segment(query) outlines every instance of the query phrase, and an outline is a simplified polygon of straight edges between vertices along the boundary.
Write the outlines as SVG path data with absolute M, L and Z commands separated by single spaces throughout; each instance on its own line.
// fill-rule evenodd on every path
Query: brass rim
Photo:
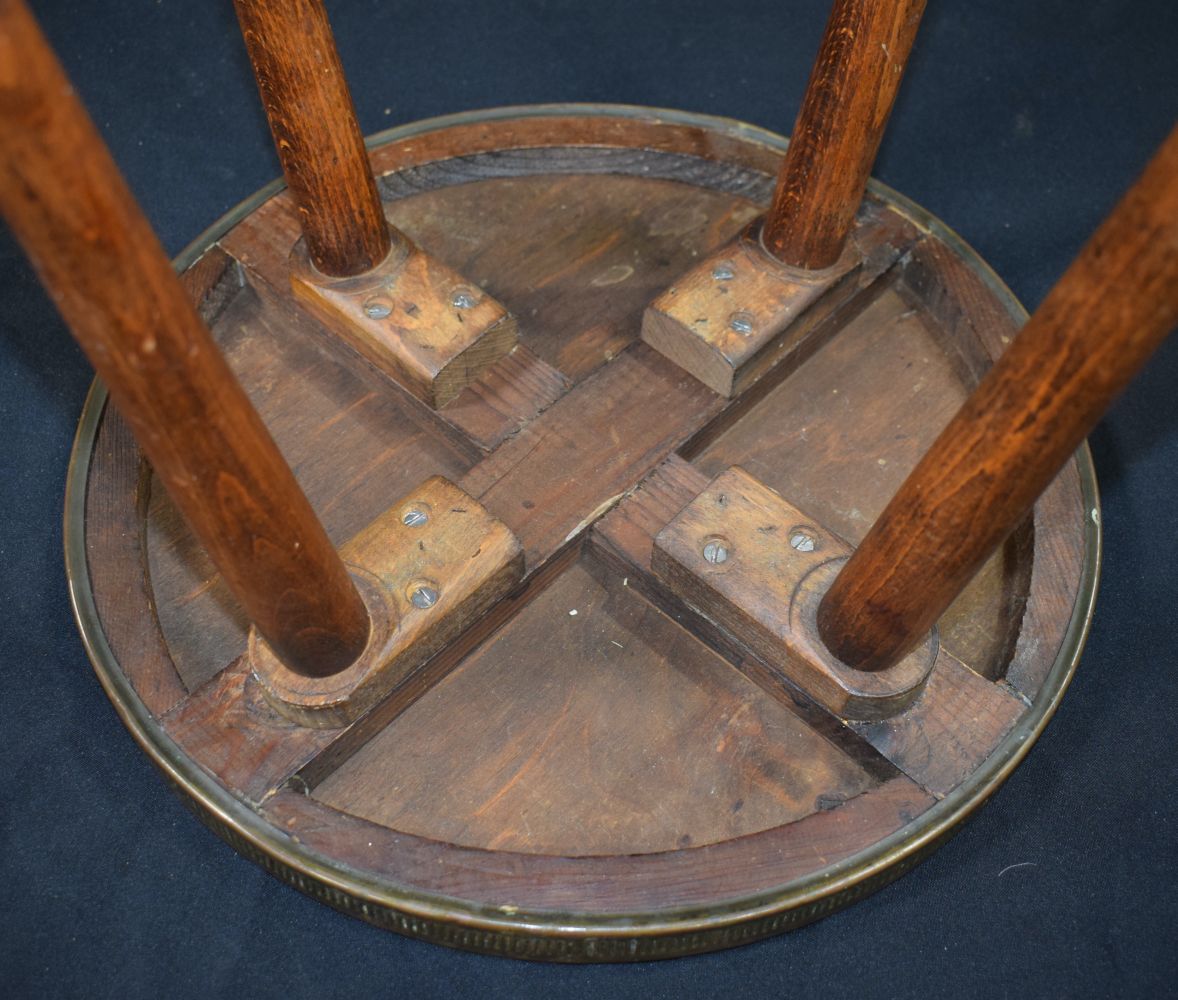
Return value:
M 506 914 L 487 905 L 386 882 L 308 849 L 272 826 L 190 760 L 160 727 L 123 674 L 103 631 L 91 588 L 85 545 L 85 493 L 94 441 L 107 400 L 106 388 L 96 378 L 83 407 L 67 475 L 64 517 L 64 552 L 71 601 L 85 647 L 104 690 L 138 743 L 206 823 L 241 853 L 300 890 L 349 913 L 412 936 L 466 949 L 540 959 L 605 961 L 667 957 L 740 944 L 810 922 L 872 892 L 903 874 L 939 845 L 997 789 L 1027 753 L 1056 710 L 1079 661 L 1092 616 L 1101 560 L 1101 535 L 1097 484 L 1087 443 L 1076 454 L 1084 507 L 1085 549 L 1079 590 L 1060 650 L 1033 703 L 989 757 L 961 785 L 905 827 L 855 855 L 812 874 L 767 891 L 706 908 L 685 907 L 637 913 L 587 914 L 548 911 Z M 643 107 L 563 104 L 503 108 L 434 118 L 380 132 L 367 140 L 370 148 L 455 126 L 534 117 L 607 117 L 686 125 L 784 151 L 788 140 L 768 131 L 730 119 Z M 979 276 L 1020 326 L 1028 313 L 992 269 L 949 227 L 897 192 L 872 179 L 869 189 L 944 243 Z M 182 272 L 234 225 L 285 186 L 280 179 L 259 190 L 199 235 L 173 262 Z

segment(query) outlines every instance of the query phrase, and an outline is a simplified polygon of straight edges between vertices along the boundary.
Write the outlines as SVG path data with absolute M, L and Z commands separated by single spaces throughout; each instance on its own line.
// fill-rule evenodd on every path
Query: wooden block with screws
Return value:
M 819 271 L 807 271 L 786 266 L 769 255 L 760 244 L 759 223 L 754 223 L 733 242 L 706 258 L 653 301 L 643 316 L 642 339 L 722 396 L 731 397 L 743 391 L 796 348 L 811 327 L 804 319 L 820 301 L 854 285 L 850 280 L 861 266 L 861 258 L 852 240 L 835 266 Z
M 521 580 L 524 566 L 522 548 L 513 533 L 461 489 L 441 476 L 429 479 L 371 523 L 340 549 L 373 621 L 367 646 L 355 664 L 329 677 L 304 677 L 286 668 L 253 629 L 249 639 L 249 663 L 268 701 L 284 716 L 313 729 L 342 726 L 359 717 L 415 668 L 448 643 Z
M 863 720 L 886 718 L 902 710 L 920 694 L 934 665 L 938 647 L 934 635 L 894 667 L 871 673 L 848 668 L 829 653 L 818 634 L 816 616 L 819 601 L 852 551 L 851 546 L 740 468 L 734 466 L 720 475 L 656 536 L 651 566 L 681 598 L 717 623 L 833 713 L 845 718 Z
M 329 329 L 402 386 L 435 409 L 443 407 L 497 361 L 511 352 L 517 341 L 517 322 L 496 299 L 397 233 L 391 251 L 380 265 L 362 274 L 339 278 L 327 277 L 314 268 L 300 239 L 291 257 L 291 282 L 297 298 Z

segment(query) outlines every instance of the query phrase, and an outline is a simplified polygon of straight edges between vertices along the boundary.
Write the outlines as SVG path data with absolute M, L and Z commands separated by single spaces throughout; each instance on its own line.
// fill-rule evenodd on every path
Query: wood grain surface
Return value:
M 805 335 L 820 324 L 821 316 L 861 290 L 854 274 L 863 262 L 857 250 L 843 255 L 837 267 L 818 273 L 784 267 L 760 248 L 759 227 L 755 223 L 730 244 L 720 249 L 670 286 L 652 302 L 643 317 L 642 339 L 726 398 L 739 394 L 793 350 L 804 350 Z
M 789 678 L 818 703 L 840 718 L 877 720 L 897 714 L 918 698 L 933 667 L 938 643 L 932 640 L 887 671 L 868 673 L 848 669 L 829 655 L 818 636 L 814 615 L 818 600 L 853 549 L 814 518 L 736 466 L 720 474 L 656 535 L 650 567 L 682 600 L 730 633 Z
M 26 7 L 20 0 L 6 0 L 0 7 L 0 207 L 70 327 L 172 497 L 247 614 L 290 668 L 308 674 L 332 673 L 353 661 L 368 637 L 368 619 L 362 601 L 280 452 L 217 348 Z
M 1178 133 L 1176 129 L 1003 355 L 909 475 L 824 598 L 818 618 L 825 643 L 842 661 L 862 669 L 882 669 L 897 661 L 922 638 L 990 554 L 1009 535 L 1112 402 L 1178 322 Z
M 223 580 L 148 476 L 132 491 L 128 464 L 95 463 L 91 509 L 101 518 L 134 493 L 146 560 L 94 525 L 93 543 L 113 564 L 96 571 L 95 589 L 139 579 L 139 589 L 103 597 L 103 615 L 134 685 L 154 698 L 164 732 L 200 769 L 288 842 L 400 891 L 430 893 L 534 930 L 569 912 L 608 916 L 713 906 L 831 869 L 921 821 L 930 806 L 960 790 L 1023 718 L 1056 657 L 1078 592 L 1085 522 L 1074 466 L 943 620 L 941 655 L 922 695 L 890 721 L 848 723 L 816 702 L 730 628 L 699 613 L 651 570 L 655 536 L 724 469 L 737 462 L 850 542 L 857 542 L 1014 332 L 1008 306 L 943 242 L 874 197 L 861 206 L 888 236 L 861 249 L 872 283 L 822 320 L 810 346 L 769 369 L 746 391 L 726 400 L 638 340 L 642 311 L 652 295 L 726 243 L 767 205 L 780 156 L 759 143 L 676 123 L 553 115 L 429 131 L 373 151 L 390 217 L 428 252 L 445 260 L 519 317 L 521 345 L 438 411 L 382 376 L 299 307 L 289 283 L 288 257 L 301 232 L 290 192 L 272 197 L 219 240 L 220 258 L 203 265 L 213 331 L 338 545 L 432 474 L 447 476 L 517 536 L 527 561 L 525 580 L 404 676 L 360 717 L 329 731 L 298 726 L 273 709 L 245 661 L 246 626 Z M 143 620 L 145 595 L 159 610 L 155 643 L 127 640 Z M 403 913 L 388 925 L 425 933 Z
M 350 667 L 327 678 L 304 678 L 285 667 L 254 631 L 250 635 L 248 661 L 268 700 L 282 715 L 305 726 L 334 729 L 356 720 L 395 688 L 410 673 L 450 643 L 515 587 L 523 576 L 523 558 L 518 540 L 474 499 L 441 476 L 434 476 L 408 493 L 341 547 L 340 553 L 364 594 L 373 624 L 368 646 Z
M 925 6 L 925 0 L 836 0 L 823 36 L 763 230 L 764 247 L 785 264 L 806 269 L 824 269 L 837 263 L 863 194 Z
M 517 343 L 517 323 L 499 303 L 441 262 L 412 245 L 390 255 L 363 275 L 331 279 L 317 272 L 301 243 L 291 256 L 291 282 L 299 302 L 326 327 L 429 406 L 440 409 L 512 350 Z
M 583 557 L 463 665 L 314 790 L 318 800 L 384 826 L 471 847 L 573 856 L 644 853 L 714 843 L 794 821 L 876 786 L 868 774 L 783 706 L 763 694 L 688 631 L 674 624 L 597 560 Z
M 321 0 L 235 0 L 236 11 L 285 177 L 297 203 L 299 218 L 313 263 L 324 275 L 343 276 L 365 272 L 386 258 L 392 242 L 330 26 Z

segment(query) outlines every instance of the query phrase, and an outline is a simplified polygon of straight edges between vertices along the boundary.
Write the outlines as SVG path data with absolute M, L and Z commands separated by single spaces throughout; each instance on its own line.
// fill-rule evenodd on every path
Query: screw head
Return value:
M 451 301 L 454 307 L 460 309 L 470 309 L 475 305 L 476 301 L 475 297 L 468 289 L 459 289 L 454 292 Z
M 437 589 L 424 584 L 416 587 L 413 591 L 410 598 L 412 604 L 419 609 L 427 609 L 435 605 L 439 597 Z
M 402 523 L 407 526 L 414 527 L 421 526 L 428 522 L 429 517 L 427 512 L 418 508 L 411 508 L 404 513 L 402 517 Z
M 718 539 L 712 539 L 705 543 L 702 552 L 703 557 L 709 564 L 720 564 L 725 562 L 729 557 L 729 548 L 725 541 Z
M 381 300 L 373 299 L 364 303 L 363 310 L 366 316 L 371 319 L 377 320 L 387 318 L 391 313 L 392 309 L 390 304 Z
M 807 553 L 815 551 L 818 543 L 816 537 L 804 529 L 796 529 L 790 535 L 789 542 L 792 548 L 798 551 Z
M 732 330 L 743 335 L 747 335 L 752 333 L 754 328 L 754 317 L 750 313 L 742 311 L 732 314 L 729 321 L 729 325 Z
M 727 281 L 733 279 L 735 275 L 735 271 L 733 265 L 726 261 L 716 263 L 712 270 L 712 276 L 714 280 L 721 281 Z

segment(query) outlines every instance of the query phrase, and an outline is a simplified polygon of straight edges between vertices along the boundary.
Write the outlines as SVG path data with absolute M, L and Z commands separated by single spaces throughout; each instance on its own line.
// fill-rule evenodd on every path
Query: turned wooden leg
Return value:
M 915 467 L 857 549 L 739 467 L 719 475 L 664 527 L 655 540 L 651 567 L 682 598 L 728 630 L 835 714 L 849 719 L 880 719 L 901 711 L 918 697 L 938 661 L 939 639 L 933 626 L 993 552 L 1013 531 L 1114 399 L 1178 321 L 1178 132 L 1176 128 L 1137 182 Z
M 862 198 L 925 6 L 925 0 L 837 0 L 832 10 L 778 179 L 773 202 L 762 227 L 763 246 L 784 265 L 816 271 L 833 266 L 840 258 Z
M 846 664 L 867 671 L 890 667 L 918 644 L 996 546 L 1004 540 L 1122 390 L 1178 322 L 1178 133 L 1176 129 L 1006 351 L 911 473 L 822 600 L 817 619 L 824 643 Z
M 862 251 L 849 238 L 924 6 L 924 0 L 837 0 L 831 13 L 767 216 L 751 224 L 738 239 L 714 252 L 655 299 L 644 314 L 642 339 L 723 396 L 737 396 L 772 368 L 813 349 L 824 319 L 869 287 L 902 251 L 902 247 L 867 266 Z M 862 230 L 874 224 L 860 219 Z
M 0 2 L 0 208 L 171 496 L 261 634 L 292 671 L 309 676 L 329 675 L 352 664 L 367 642 L 370 621 L 357 590 L 278 449 L 205 328 L 91 122 L 22 0 Z
M 332 332 L 426 404 L 439 409 L 514 348 L 517 341 L 516 321 L 492 296 L 422 250 L 386 220 L 322 0 L 235 0 L 236 10 L 287 182 L 297 203 L 304 238 L 291 255 L 291 283 L 304 306 Z
M 322 274 L 340 278 L 365 272 L 379 264 L 388 255 L 392 241 L 325 9 L 319 0 L 235 0 L 235 7 L 287 183 L 298 204 L 299 215 L 311 261 Z

